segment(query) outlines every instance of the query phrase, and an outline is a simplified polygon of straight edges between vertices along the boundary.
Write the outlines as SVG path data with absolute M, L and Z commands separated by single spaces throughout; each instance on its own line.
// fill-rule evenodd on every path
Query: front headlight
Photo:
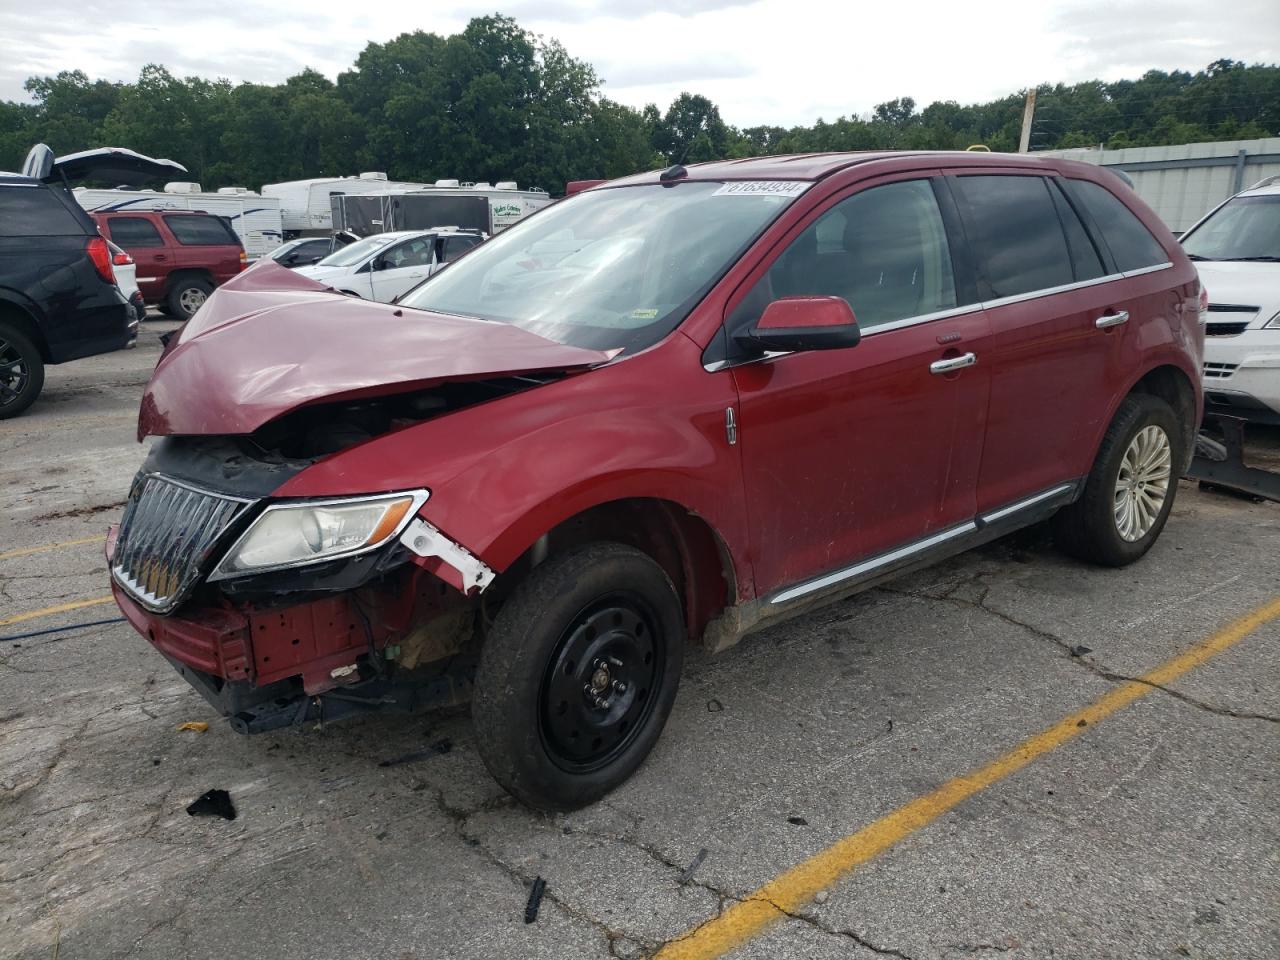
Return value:
M 1280 312 L 1277 312 L 1264 326 L 1265 329 L 1280 329 Z
M 430 495 L 425 489 L 390 495 L 275 504 L 264 510 L 225 555 L 209 579 L 217 580 L 287 568 L 356 555 L 375 549 L 397 536 Z

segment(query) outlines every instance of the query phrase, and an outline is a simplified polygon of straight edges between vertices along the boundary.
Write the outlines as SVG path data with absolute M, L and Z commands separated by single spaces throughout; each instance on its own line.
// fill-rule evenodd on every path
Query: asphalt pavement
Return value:
M 50 369 L 44 397 L 23 417 L 0 423 L 0 639 L 0 655 L 0 957 L 67 960 L 698 957 L 815 958 L 1275 958 L 1280 951 L 1280 508 L 1182 486 L 1166 532 L 1146 560 L 1122 571 L 1082 567 L 1056 552 L 1044 528 L 1033 529 L 755 636 L 718 657 L 691 651 L 674 712 L 659 745 L 636 777 L 600 804 L 568 815 L 537 815 L 511 801 L 484 772 L 465 709 L 407 719 L 390 715 L 246 738 L 233 733 L 142 638 L 120 622 L 70 629 L 114 617 L 101 546 L 146 449 L 134 440 L 137 402 L 169 322 L 147 321 L 139 348 Z M 230 792 L 236 820 L 188 816 L 187 804 L 214 787 Z M 547 884 L 535 922 L 524 922 L 534 878 Z M 177 729 L 203 719 L 207 732 Z

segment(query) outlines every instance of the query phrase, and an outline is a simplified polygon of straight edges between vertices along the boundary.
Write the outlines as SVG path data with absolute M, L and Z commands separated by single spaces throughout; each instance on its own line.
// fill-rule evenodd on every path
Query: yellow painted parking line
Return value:
M 861 830 L 846 837 L 779 876 L 707 922 L 661 948 L 653 960 L 707 960 L 721 956 L 755 937 L 771 924 L 800 909 L 822 889 L 924 827 L 972 795 L 1013 774 L 1035 760 L 1087 731 L 1092 725 L 1145 696 L 1219 654 L 1261 626 L 1280 617 L 1280 598 L 1276 598 L 1134 681 L 1126 682 L 1091 704 L 1055 723 L 990 763 L 946 783 L 930 793 L 914 799 Z
M 32 611 L 0 618 L 0 627 L 7 626 L 44 617 L 89 607 L 110 603 L 114 600 L 110 594 L 102 597 L 68 602 Z
M 0 560 L 13 559 L 70 547 L 103 542 L 105 538 L 102 534 L 97 536 L 72 540 L 39 546 L 19 549 L 0 553 Z

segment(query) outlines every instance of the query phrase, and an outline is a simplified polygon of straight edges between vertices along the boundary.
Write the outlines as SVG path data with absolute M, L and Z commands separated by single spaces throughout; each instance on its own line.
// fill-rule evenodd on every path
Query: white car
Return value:
M 135 322 L 144 319 L 146 315 L 146 305 L 136 280 L 136 265 L 134 260 L 125 250 L 108 240 L 107 244 L 112 255 L 112 265 L 117 287 L 130 304 L 134 311 Z
M 430 230 L 399 231 L 372 235 L 340 249 L 311 266 L 300 267 L 295 271 L 346 294 L 389 303 L 485 239 L 484 233 L 453 228 L 434 228 Z
M 1184 248 L 1196 265 L 1209 298 L 1204 363 L 1206 411 L 1241 417 L 1258 423 L 1280 424 L 1280 177 L 1271 177 L 1219 205 L 1181 237 Z

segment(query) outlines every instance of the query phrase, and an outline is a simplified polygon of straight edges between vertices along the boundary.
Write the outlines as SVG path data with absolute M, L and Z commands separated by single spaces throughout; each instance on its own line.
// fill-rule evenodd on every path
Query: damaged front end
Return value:
M 313 500 L 276 499 L 265 489 L 300 470 L 300 461 L 255 459 L 246 452 L 248 444 L 227 439 L 169 438 L 159 441 L 133 485 L 121 523 L 108 535 L 107 553 L 115 598 L 128 619 L 240 732 L 251 733 L 373 709 L 414 710 L 458 701 L 468 694 L 477 599 L 494 573 L 417 515 L 430 498 L 425 488 L 399 494 Z
M 219 290 L 201 310 L 202 330 L 169 345 L 144 395 L 139 433 L 159 436 L 133 483 L 123 516 L 106 541 L 113 593 L 126 618 L 240 732 L 251 733 L 373 710 L 415 710 L 456 702 L 468 697 L 482 615 L 480 599 L 496 572 L 431 523 L 431 454 L 411 440 L 399 445 L 395 475 L 414 473 L 421 485 L 409 486 L 374 467 L 343 467 L 343 455 L 379 439 L 555 381 L 601 358 L 586 350 L 547 368 L 528 370 L 521 331 L 452 318 L 406 321 L 391 308 L 302 291 L 323 308 L 305 329 L 295 308 L 275 302 L 232 322 L 217 317 Z M 326 497 L 286 495 L 317 466 L 336 471 L 347 487 Z M 359 325 L 365 338 L 345 340 L 349 351 L 335 389 L 309 371 L 334 369 L 333 340 Z M 481 335 L 485 345 L 467 357 L 424 348 L 441 342 L 441 326 L 454 329 L 452 349 L 465 351 Z M 228 283 L 234 309 L 247 310 L 261 277 L 239 288 Z M 395 372 L 380 379 L 375 371 L 383 358 Z M 321 351 L 324 364 L 307 361 Z

